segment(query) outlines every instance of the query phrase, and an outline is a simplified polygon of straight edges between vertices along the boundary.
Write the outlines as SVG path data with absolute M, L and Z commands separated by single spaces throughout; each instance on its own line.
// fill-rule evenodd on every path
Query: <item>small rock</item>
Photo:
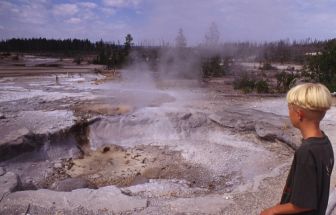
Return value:
M 142 156 L 139 154 L 137 154 L 130 157 L 133 159 L 137 158 Z
M 111 148 L 109 146 L 105 146 L 105 148 L 104 146 L 101 152 L 101 153 L 105 153 L 109 152 Z
M 182 120 L 186 120 L 192 116 L 192 113 L 188 113 L 184 114 L 181 118 Z
M 0 176 L 3 176 L 6 172 L 4 168 L 2 167 L 0 167 Z
M 27 183 L 33 183 L 34 181 L 34 179 L 30 177 L 27 177 L 25 181 Z
M 269 141 L 273 141 L 277 136 L 277 133 L 278 135 L 280 129 L 268 123 L 262 122 L 260 122 L 255 125 L 255 130 L 258 136 L 262 139 L 269 140 Z
M 96 179 L 101 177 L 102 176 L 98 174 L 94 174 L 93 176 L 92 174 L 90 178 L 92 179 Z
M 230 196 L 224 195 L 223 198 L 227 200 L 232 199 L 232 197 Z
M 58 162 L 54 164 L 54 168 L 62 168 L 62 163 L 60 162 Z
M 6 118 L 4 114 L 0 112 L 0 119 L 5 119 Z

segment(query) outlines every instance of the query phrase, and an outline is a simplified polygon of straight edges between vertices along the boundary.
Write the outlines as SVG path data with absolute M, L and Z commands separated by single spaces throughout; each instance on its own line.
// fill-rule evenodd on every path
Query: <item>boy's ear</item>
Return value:
M 300 108 L 297 112 L 300 120 L 301 122 L 305 116 L 305 112 L 301 109 Z

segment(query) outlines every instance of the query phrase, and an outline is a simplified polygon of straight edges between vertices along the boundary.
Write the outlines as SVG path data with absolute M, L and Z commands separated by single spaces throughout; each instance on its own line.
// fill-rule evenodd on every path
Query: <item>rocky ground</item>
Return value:
M 300 142 L 300 135 L 291 126 L 287 116 L 287 105 L 283 96 L 273 97 L 266 95 L 244 95 L 232 89 L 229 78 L 212 80 L 206 83 L 194 81 L 173 80 L 157 81 L 148 76 L 142 76 L 141 80 L 128 75 L 124 78 L 112 80 L 111 76 L 88 71 L 73 73 L 58 72 L 57 75 L 43 74 L 12 76 L 8 75 L 8 64 L 5 69 L 6 77 L 0 78 L 0 124 L 1 128 L 0 157 L 0 214 L 258 214 L 262 209 L 278 203 L 292 159 L 293 152 Z M 335 128 L 336 108 L 332 107 L 323 123 L 323 128 L 333 142 L 336 143 Z M 332 176 L 332 187 L 336 184 L 335 175 Z

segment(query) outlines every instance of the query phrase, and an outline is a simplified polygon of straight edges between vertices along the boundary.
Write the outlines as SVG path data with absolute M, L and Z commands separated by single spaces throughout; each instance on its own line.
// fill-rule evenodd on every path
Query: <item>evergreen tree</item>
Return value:
M 125 38 L 125 42 L 124 45 L 126 50 L 130 50 L 131 46 L 134 45 L 132 41 L 133 41 L 133 36 L 132 38 L 131 34 L 127 34 Z
M 220 37 L 220 34 L 217 26 L 216 23 L 212 22 L 210 26 L 208 31 L 205 36 L 205 45 L 209 47 L 216 47 L 218 45 Z
M 175 40 L 176 44 L 176 47 L 183 48 L 187 46 L 187 41 L 184 35 L 183 30 L 181 27 L 178 32 L 178 34 Z
M 305 72 L 304 70 L 303 75 L 307 76 L 313 80 L 325 84 L 331 91 L 335 92 L 336 90 L 336 39 L 333 39 L 328 42 L 325 46 L 325 47 L 321 53 L 317 52 L 315 55 L 309 57 L 309 62 L 307 66 Z

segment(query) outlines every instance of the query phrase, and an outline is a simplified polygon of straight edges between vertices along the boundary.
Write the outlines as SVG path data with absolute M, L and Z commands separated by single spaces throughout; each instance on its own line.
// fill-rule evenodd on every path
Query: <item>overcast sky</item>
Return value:
M 212 22 L 216 23 L 221 34 L 220 40 L 223 42 L 228 41 L 269 41 L 281 39 L 301 39 L 308 38 L 327 39 L 336 37 L 336 0 L 90 0 L 86 1 L 70 0 L 0 0 L 0 39 L 16 37 L 78 38 L 82 39 L 87 38 L 93 41 L 102 39 L 106 41 L 123 41 L 126 34 L 131 33 L 136 42 L 147 40 L 158 43 L 163 40 L 167 42 L 174 43 L 179 28 L 183 29 L 189 45 L 193 45 L 204 41 L 204 36 Z

